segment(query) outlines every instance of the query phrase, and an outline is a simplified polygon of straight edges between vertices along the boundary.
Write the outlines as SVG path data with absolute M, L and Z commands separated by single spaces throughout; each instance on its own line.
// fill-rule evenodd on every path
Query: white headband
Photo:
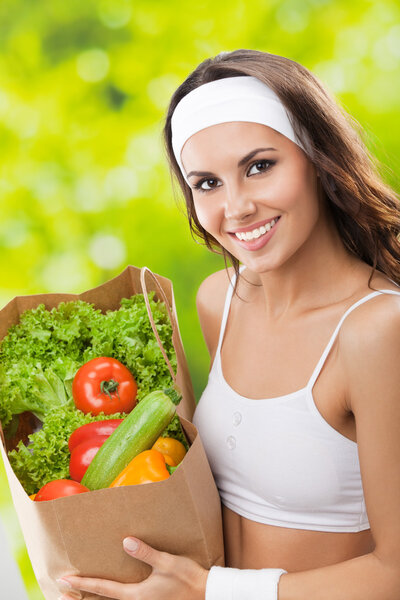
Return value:
M 171 121 L 173 151 L 185 179 L 189 184 L 181 159 L 181 151 L 186 141 L 197 132 L 210 126 L 225 122 L 242 121 L 259 123 L 269 126 L 289 139 L 305 150 L 303 145 L 296 136 L 288 117 L 287 111 L 279 98 L 272 89 L 258 79 L 252 76 L 238 76 L 215 80 L 197 87 L 181 99 L 174 110 Z

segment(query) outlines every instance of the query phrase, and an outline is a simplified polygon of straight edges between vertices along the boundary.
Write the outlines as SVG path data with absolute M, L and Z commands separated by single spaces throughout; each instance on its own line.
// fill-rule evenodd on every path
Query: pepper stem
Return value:
M 119 399 L 118 388 L 119 384 L 120 383 L 112 379 L 110 380 L 104 380 L 102 381 L 100 386 L 101 392 L 105 394 L 112 400 L 111 393 L 116 392 Z

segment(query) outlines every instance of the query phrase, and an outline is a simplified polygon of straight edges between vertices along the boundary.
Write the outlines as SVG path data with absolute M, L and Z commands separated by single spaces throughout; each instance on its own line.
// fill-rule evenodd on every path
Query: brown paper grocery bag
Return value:
M 193 389 L 178 326 L 172 284 L 168 279 L 130 265 L 120 275 L 100 286 L 80 295 L 62 294 L 50 294 L 16 297 L 0 311 L 0 340 L 6 335 L 9 327 L 18 322 L 21 313 L 42 303 L 50 310 L 63 301 L 82 299 L 105 311 L 118 309 L 121 298 L 142 292 L 142 288 L 155 291 L 157 299 L 166 301 L 173 328 L 172 338 L 177 357 L 177 372 L 173 379 L 184 397 L 176 409 L 190 444 L 189 450 L 177 469 L 167 480 L 150 484 L 103 489 L 44 502 L 33 502 L 28 496 L 11 468 L 7 455 L 7 448 L 0 424 L 2 440 L 0 447 L 13 499 L 35 575 L 46 600 L 57 600 L 61 594 L 55 579 L 67 573 L 116 580 L 122 582 L 137 582 L 147 577 L 151 571 L 150 566 L 127 555 L 122 548 L 122 539 L 128 535 L 134 535 L 157 549 L 192 558 L 206 568 L 216 565 L 224 566 L 224 555 L 220 498 L 200 438 L 194 425 L 190 422 L 195 406 Z M 91 593 L 86 598 L 100 598 Z

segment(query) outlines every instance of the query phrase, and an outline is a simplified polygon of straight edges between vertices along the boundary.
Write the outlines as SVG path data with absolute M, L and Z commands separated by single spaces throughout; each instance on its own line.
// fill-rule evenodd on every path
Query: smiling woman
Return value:
M 156 596 L 163 600 L 244 600 L 398 600 L 400 593 L 400 476 L 400 417 L 398 357 L 400 353 L 400 202 L 392 190 L 383 183 L 351 121 L 307 69 L 285 58 L 251 50 L 236 50 L 206 60 L 197 67 L 173 94 L 163 131 L 170 165 L 184 193 L 190 229 L 213 251 L 224 255 L 227 269 L 211 274 L 200 286 L 197 296 L 199 318 L 211 360 L 209 380 L 192 417 L 202 439 L 222 501 L 226 566 L 206 570 L 189 559 L 160 552 L 136 539 L 136 550 L 124 550 L 154 567 L 151 576 L 140 584 L 126 585 L 115 582 L 68 577 L 73 586 L 113 598 L 149 600 Z
M 269 132 L 280 132 L 279 139 L 285 138 L 297 143 L 311 161 L 320 178 L 320 184 L 345 247 L 353 254 L 372 266 L 382 270 L 399 283 L 399 248 L 396 233 L 400 228 L 399 203 L 393 190 L 383 183 L 362 141 L 354 120 L 337 104 L 314 75 L 301 65 L 283 57 L 252 50 L 238 50 L 205 60 L 187 78 L 176 91 L 171 100 L 164 130 L 164 137 L 171 168 L 181 186 L 185 197 L 189 223 L 193 234 L 202 239 L 208 248 L 223 255 L 226 261 L 232 262 L 237 277 L 240 262 L 236 257 L 218 243 L 200 223 L 194 207 L 194 197 L 191 186 L 198 185 L 198 181 L 189 183 L 189 176 L 194 175 L 192 165 L 189 172 L 184 170 L 178 151 L 193 134 L 218 123 L 232 122 L 261 123 L 269 127 Z M 174 114 L 177 108 L 182 112 L 196 90 L 198 103 L 205 102 L 196 107 L 196 118 L 182 118 L 184 137 L 176 128 L 173 139 L 172 132 Z M 234 78 L 246 82 L 247 87 L 253 78 L 251 98 L 242 92 L 234 98 L 226 84 Z M 196 164 L 196 176 L 216 177 L 215 168 L 207 170 Z M 222 83 L 226 85 L 223 90 L 216 88 L 212 100 L 203 90 Z M 221 138 L 217 146 L 224 155 L 229 147 Z M 270 150 L 269 160 L 275 160 L 275 154 Z M 214 102 L 220 90 L 219 103 Z M 260 96 L 264 97 L 263 105 Z

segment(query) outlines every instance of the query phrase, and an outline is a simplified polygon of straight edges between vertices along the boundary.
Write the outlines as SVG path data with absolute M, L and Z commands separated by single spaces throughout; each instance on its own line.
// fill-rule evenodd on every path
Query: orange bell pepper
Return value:
M 166 457 L 166 463 L 172 466 L 177 466 L 183 459 L 186 453 L 186 450 L 183 444 L 179 441 L 173 438 L 161 436 L 157 439 L 152 448 L 159 451 Z M 168 458 L 173 461 L 174 465 L 168 462 Z
M 110 487 L 115 487 L 148 483 L 159 481 L 167 479 L 170 475 L 167 469 L 164 457 L 159 451 L 152 449 L 141 452 L 132 459 L 122 472 L 120 473 L 110 485 Z

